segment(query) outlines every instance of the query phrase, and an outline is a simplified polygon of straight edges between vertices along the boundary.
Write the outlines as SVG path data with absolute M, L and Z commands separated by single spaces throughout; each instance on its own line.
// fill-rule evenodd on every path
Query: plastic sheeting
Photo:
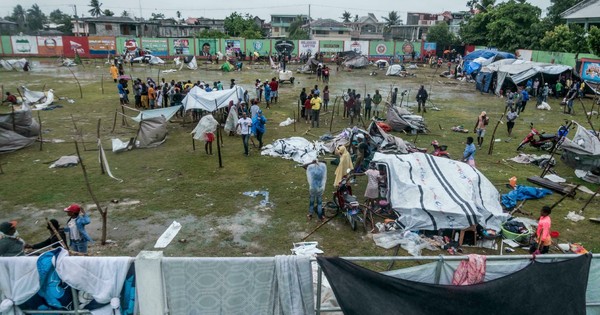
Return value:
M 577 126 L 577 130 L 572 140 L 565 137 L 561 146 L 563 150 L 561 160 L 570 167 L 586 171 L 590 171 L 600 169 L 600 139 L 587 129 L 575 122 L 574 122 Z
M 405 71 L 404 67 L 402 65 L 394 64 L 395 65 L 391 65 L 387 68 L 386 75 L 387 76 L 400 76 L 403 71 Z
M 177 105 L 177 106 L 148 110 L 141 111 L 136 117 L 131 117 L 131 119 L 139 123 L 140 121 L 153 118 L 164 116 L 167 121 L 171 119 L 177 112 L 177 111 L 181 109 L 182 105 Z
M 423 230 L 460 229 L 479 224 L 486 228 L 490 228 L 500 232 L 500 225 L 507 219 L 499 202 L 499 194 L 495 187 L 481 172 L 465 163 L 421 153 L 415 153 L 404 155 L 381 154 L 376 152 L 372 161 L 386 165 L 388 169 L 389 199 L 392 207 L 400 216 L 397 222 L 406 230 Z
M 196 56 L 185 56 L 182 63 L 180 57 L 178 57 L 174 58 L 175 65 L 179 66 L 179 71 L 182 71 L 184 64 L 188 69 L 192 70 L 196 70 L 198 67 L 197 61 L 195 57 Z
M 167 130 L 167 120 L 162 116 L 153 118 L 145 119 L 140 122 L 140 128 L 137 137 L 137 141 L 136 146 L 140 148 L 149 148 L 156 147 L 160 145 L 166 140 Z
M 5 70 L 14 71 L 22 71 L 24 66 L 27 61 L 24 57 L 20 59 L 13 59 L 3 60 L 5 59 L 0 60 L 0 66 L 2 66 Z
M 495 93 L 498 94 L 502 88 L 504 82 L 508 77 L 515 84 L 521 83 L 538 74 L 557 75 L 573 69 L 571 66 L 527 61 L 520 60 L 512 58 L 513 59 L 508 59 L 496 61 L 488 65 L 480 71 L 490 73 L 497 72 L 497 83 Z
M 362 55 L 358 56 L 356 56 L 348 59 L 343 62 L 343 66 L 350 68 L 363 68 L 369 65 L 369 61 L 367 57 Z
M 191 133 L 195 136 L 192 137 L 197 140 L 206 140 L 206 133 L 211 132 L 209 133 L 213 133 L 216 131 L 218 124 L 217 120 L 213 116 L 209 114 L 202 117 L 197 125 Z
M 276 140 L 271 144 L 265 146 L 261 153 L 263 155 L 277 157 L 281 157 L 285 159 L 291 159 L 298 163 L 305 164 L 314 161 L 318 156 L 321 151 L 326 151 L 326 150 L 322 142 L 313 142 L 301 137 L 290 137 Z
M 529 186 L 517 185 L 516 189 L 509 192 L 509 193 L 502 195 L 501 199 L 502 203 L 506 208 L 511 209 L 515 207 L 518 201 L 532 199 L 538 199 L 550 194 L 553 192 L 545 188 L 541 188 L 533 187 Z
M 208 92 L 196 86 L 191 89 L 183 100 L 182 103 L 186 111 L 190 109 L 200 109 L 212 112 L 224 107 L 228 106 L 229 102 L 232 101 L 237 104 L 239 99 L 243 97 L 245 90 L 240 86 L 235 85 L 233 89 L 229 89 L 217 91 Z
M 386 123 L 391 126 L 394 131 L 407 131 L 426 132 L 427 130 L 423 117 L 418 115 L 414 115 L 404 108 L 395 106 L 388 106 L 387 116 Z
M 14 113 L 0 114 L 0 152 L 8 152 L 17 150 L 29 146 L 35 142 L 40 130 L 38 122 L 33 118 L 31 108 L 25 104 L 23 104 L 20 109 L 15 111 Z
M 490 64 L 495 61 L 503 59 L 514 59 L 517 57 L 511 53 L 498 51 L 494 50 L 477 50 L 469 54 L 464 57 L 464 68 L 467 74 L 477 73 L 481 68 L 482 66 L 486 66 Z

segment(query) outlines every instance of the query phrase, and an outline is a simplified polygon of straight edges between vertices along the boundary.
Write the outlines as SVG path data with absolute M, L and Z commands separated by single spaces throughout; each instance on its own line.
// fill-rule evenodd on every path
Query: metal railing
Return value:
M 467 260 L 469 256 L 446 256 L 440 255 L 438 256 L 421 256 L 417 257 L 409 256 L 370 257 L 340 257 L 343 259 L 354 262 L 375 262 L 416 261 L 437 262 L 434 284 L 438 284 L 441 276 L 442 268 L 443 263 L 447 261 L 458 261 Z M 581 255 L 573 254 L 546 254 L 537 256 L 529 255 L 502 255 L 486 256 L 486 261 L 503 261 L 526 260 L 536 259 L 538 261 L 554 261 L 575 258 Z M 338 312 L 342 311 L 340 307 L 333 307 L 321 308 L 322 280 L 323 275 L 321 267 L 317 263 L 316 258 L 312 258 L 311 263 L 317 264 L 317 286 L 315 312 L 316 315 L 320 315 L 321 313 Z M 586 303 L 586 306 L 600 306 L 600 303 Z M 591 259 L 600 259 L 600 254 L 594 254 Z
M 77 290 L 71 287 L 72 300 L 73 310 L 59 310 L 61 309 L 53 310 L 32 310 L 20 309 L 25 314 L 73 314 L 77 315 L 92 314 L 91 311 L 84 309 L 80 309 L 79 305 L 78 292 Z

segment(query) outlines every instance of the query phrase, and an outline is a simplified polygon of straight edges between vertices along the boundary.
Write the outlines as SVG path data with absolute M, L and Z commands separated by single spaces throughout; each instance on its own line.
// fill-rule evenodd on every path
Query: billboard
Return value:
M 315 55 L 318 51 L 319 53 L 319 41 L 317 40 L 299 40 L 298 49 L 299 54 L 304 54 Z
M 260 56 L 268 56 L 271 52 L 271 40 L 255 39 L 246 39 L 246 43 L 247 49 L 250 53 L 257 52 L 258 52 Z
M 581 59 L 581 63 L 580 76 L 583 80 L 589 81 L 595 83 L 600 83 L 600 59 L 587 59 L 583 58 L 585 59 Z
M 436 43 L 430 42 L 425 42 L 423 46 L 422 53 L 424 54 L 428 54 L 431 56 L 435 56 L 436 54 L 436 50 L 437 46 Z
M 353 51 L 357 53 L 367 55 L 369 52 L 369 42 L 367 41 L 344 41 L 344 50 L 347 51 Z
M 414 59 L 418 59 L 421 58 L 421 42 L 415 42 L 406 41 L 402 42 L 395 42 L 395 57 L 407 61 L 413 61 L 413 52 L 414 54 Z
M 169 38 L 169 55 L 195 55 L 195 43 L 194 39 L 190 38 Z
M 82 57 L 88 57 L 90 56 L 89 52 L 88 37 L 62 36 L 63 48 L 63 52 L 65 57 L 75 57 L 76 53 Z
M 116 49 L 119 54 L 123 54 L 132 53 L 137 56 L 137 52 L 140 47 L 140 38 L 130 37 L 117 37 L 116 40 Z
M 37 36 L 38 54 L 44 56 L 59 56 L 63 54 L 63 40 L 61 36 Z
M 38 49 L 37 40 L 35 36 L 11 36 L 11 41 L 13 49 L 13 54 L 24 54 L 28 55 L 33 54 L 38 54 Z
M 168 56 L 168 46 L 167 39 L 165 38 L 150 38 L 145 37 L 141 38 L 141 45 L 142 49 L 151 51 L 151 54 L 155 56 Z
M 196 55 L 203 56 L 215 55 L 218 50 L 219 52 L 219 44 L 218 39 L 198 39 L 197 45 L 196 46 L 198 51 Z
M 323 53 L 333 53 L 342 52 L 344 49 L 344 41 L 338 40 L 339 41 L 331 40 L 321 40 L 319 43 L 319 51 Z
M 394 44 L 393 42 L 381 41 L 372 41 L 369 46 L 370 46 L 369 55 L 373 58 L 380 58 L 389 57 L 394 54 Z
M 109 55 L 107 54 L 116 55 L 116 44 L 115 37 L 109 36 L 89 36 L 88 41 L 89 51 L 90 55 Z
M 287 40 L 278 40 L 273 43 L 274 50 L 278 53 L 284 53 L 284 52 L 293 56 L 297 56 L 298 54 L 298 48 L 297 41 Z
M 4 54 L 8 55 L 12 54 L 12 46 L 10 36 L 8 36 L 2 35 L 4 36 L 0 36 L 0 41 L 2 48 L 1 53 Z

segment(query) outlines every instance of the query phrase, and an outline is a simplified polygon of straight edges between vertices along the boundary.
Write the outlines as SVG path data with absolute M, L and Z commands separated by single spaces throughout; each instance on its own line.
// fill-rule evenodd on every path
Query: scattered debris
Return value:
M 154 246 L 154 248 L 166 248 L 170 243 L 176 236 L 181 229 L 181 224 L 176 221 L 173 221 L 173 222 L 158 239 Z
M 279 124 L 280 127 L 288 126 L 294 123 L 295 121 L 295 120 L 288 117 L 288 118 Z
M 271 205 L 271 202 L 269 202 L 269 192 L 267 191 L 247 191 L 249 192 L 244 192 L 243 195 L 251 197 L 253 197 L 253 198 L 259 195 L 260 195 L 264 196 L 264 200 L 261 200 L 260 203 L 261 206 L 266 207 Z
M 318 254 L 322 254 L 324 253 L 321 249 L 317 248 L 318 244 L 318 242 L 301 242 L 299 243 L 293 243 L 293 247 L 294 246 L 291 250 L 294 255 L 305 256 L 315 256 Z
M 585 218 L 584 216 L 577 214 L 573 211 L 570 211 L 565 218 L 566 219 L 570 220 L 574 222 L 576 222 L 584 220 Z
M 48 167 L 51 168 L 62 168 L 74 166 L 78 165 L 79 161 L 78 157 L 76 156 L 62 156 Z

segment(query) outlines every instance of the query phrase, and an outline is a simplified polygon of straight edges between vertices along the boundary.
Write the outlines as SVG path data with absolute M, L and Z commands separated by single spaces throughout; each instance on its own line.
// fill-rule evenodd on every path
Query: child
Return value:
M 465 149 L 463 155 L 463 162 L 465 162 L 471 166 L 475 168 L 475 163 L 474 158 L 476 149 L 474 144 L 473 143 L 474 140 L 473 137 L 467 137 L 467 140 Z
M 544 206 L 541 210 L 540 217 L 538 222 L 538 226 L 536 232 L 536 241 L 530 248 L 530 253 L 535 253 L 538 249 L 541 254 L 548 253 L 551 242 L 551 238 L 550 234 L 551 228 L 551 220 L 550 216 L 551 212 L 551 208 L 548 206 Z
M 205 142 L 206 140 L 205 147 L 205 151 L 207 155 L 212 155 L 212 142 L 214 141 L 215 137 L 214 133 L 209 131 L 205 133 Z

